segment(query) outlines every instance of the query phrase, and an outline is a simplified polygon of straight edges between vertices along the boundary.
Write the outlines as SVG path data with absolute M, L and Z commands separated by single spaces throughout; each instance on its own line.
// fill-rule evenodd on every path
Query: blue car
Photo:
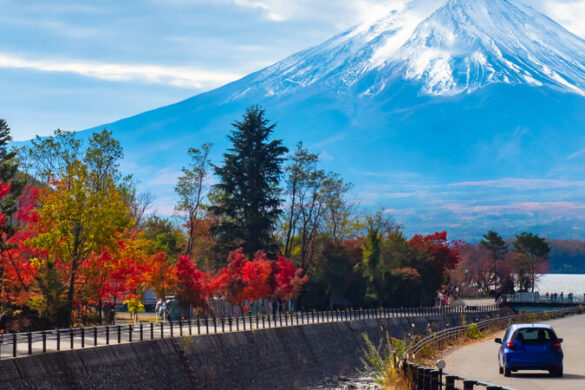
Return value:
M 511 376 L 511 373 L 520 370 L 548 370 L 551 376 L 563 377 L 563 352 L 561 347 L 562 339 L 557 337 L 553 329 L 550 325 L 542 324 L 516 324 L 510 326 L 502 339 L 496 337 L 495 342 L 501 345 L 499 349 L 498 358 L 500 375 Z

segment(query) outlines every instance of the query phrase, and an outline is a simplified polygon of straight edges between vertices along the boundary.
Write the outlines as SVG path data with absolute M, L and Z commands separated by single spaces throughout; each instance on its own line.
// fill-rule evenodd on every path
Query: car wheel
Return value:
M 563 377 L 563 367 L 561 367 L 555 370 L 556 371 L 555 373 L 556 375 L 554 376 L 559 377 Z
M 507 367 L 505 367 L 504 372 L 504 376 L 509 377 L 510 377 L 512 372 L 511 369 L 510 369 Z
M 500 365 L 499 370 L 499 374 L 504 374 L 504 370 Z

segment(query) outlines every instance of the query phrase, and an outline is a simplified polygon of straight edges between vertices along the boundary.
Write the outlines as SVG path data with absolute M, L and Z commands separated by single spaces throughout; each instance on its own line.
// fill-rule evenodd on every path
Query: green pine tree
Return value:
M 495 290 L 497 290 L 498 284 L 499 272 L 498 261 L 503 261 L 504 257 L 508 250 L 507 244 L 497 232 L 489 230 L 487 234 L 483 235 L 483 238 L 480 242 L 480 246 L 489 251 L 492 261 L 492 268 L 490 272 L 492 277 L 490 278 L 494 283 Z
M 541 237 L 537 234 L 524 232 L 519 235 L 516 235 L 516 239 L 514 243 L 515 251 L 519 254 L 517 264 L 520 287 L 521 291 L 530 289 L 534 293 L 538 272 L 543 270 L 550 258 L 550 246 L 545 238 Z
M 275 127 L 265 116 L 265 111 L 257 105 L 248 108 L 242 120 L 233 123 L 234 129 L 228 137 L 233 146 L 224 155 L 223 165 L 213 167 L 220 183 L 215 186 L 216 204 L 210 209 L 218 219 L 218 224 L 211 229 L 217 241 L 217 254 L 225 259 L 228 252 L 242 246 L 246 254 L 251 256 L 260 249 L 273 254 L 278 250 L 272 236 L 273 230 L 281 212 L 279 207 L 281 203 L 279 181 L 283 173 L 282 166 L 287 148 L 282 144 L 282 140 L 269 140 Z

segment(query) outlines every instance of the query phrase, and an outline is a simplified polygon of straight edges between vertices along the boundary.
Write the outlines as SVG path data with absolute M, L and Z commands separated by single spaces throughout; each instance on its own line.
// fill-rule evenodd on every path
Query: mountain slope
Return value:
M 251 103 L 265 106 L 269 118 L 278 123 L 275 135 L 291 146 L 301 139 L 313 150 L 321 153 L 324 167 L 340 173 L 356 185 L 355 191 L 367 207 L 386 206 L 412 231 L 451 230 L 461 238 L 471 239 L 490 227 L 507 234 L 529 228 L 555 237 L 583 238 L 584 209 L 580 195 L 584 176 L 585 142 L 585 42 L 524 4 L 511 0 L 446 0 L 438 1 L 416 1 L 374 23 L 357 26 L 316 47 L 304 51 L 228 85 L 185 101 L 102 126 L 112 130 L 124 145 L 127 157 L 124 165 L 158 196 L 159 212 L 171 213 L 176 174 L 185 162 L 187 147 L 213 141 L 216 162 L 227 145 L 226 137 L 231 125 Z M 516 184 L 519 178 L 539 185 L 526 188 Z

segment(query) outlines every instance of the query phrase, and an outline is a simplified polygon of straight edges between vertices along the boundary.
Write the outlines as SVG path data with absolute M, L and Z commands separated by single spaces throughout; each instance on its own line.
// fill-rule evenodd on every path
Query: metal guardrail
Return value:
M 441 389 L 450 390 L 455 390 L 458 381 L 463 385 L 462 390 L 472 390 L 477 386 L 484 387 L 488 390 L 515 390 L 511 388 L 477 380 L 442 371 L 442 369 L 435 369 L 413 363 L 411 359 L 416 359 L 416 355 L 428 347 L 435 347 L 443 349 L 446 343 L 459 339 L 465 335 L 472 324 L 463 326 L 453 327 L 432 334 L 422 339 L 406 350 L 402 366 L 403 372 L 411 381 L 413 390 L 437 390 Z M 514 323 L 532 322 L 552 319 L 579 312 L 578 308 L 572 307 L 546 312 L 529 312 L 484 320 L 476 323 L 479 330 L 484 331 L 489 328 L 498 328 L 502 329 Z
M 529 304 L 539 304 L 562 305 L 576 305 L 585 304 L 585 296 L 570 296 L 566 295 L 562 296 L 558 295 L 554 296 L 548 295 L 538 295 L 530 293 L 518 293 L 514 294 L 507 294 L 503 295 L 504 301 L 507 303 L 515 303 L 520 304 L 524 303 Z
M 0 334 L 0 359 L 14 358 L 29 355 L 110 345 L 184 336 L 192 336 L 274 328 L 281 327 L 371 319 L 413 317 L 470 313 L 485 313 L 499 310 L 498 305 L 477 306 L 402 308 L 387 308 L 356 310 L 345 310 L 281 313 L 274 315 L 257 315 L 202 318 L 170 322 L 153 322 L 124 325 L 85 327 L 47 330 L 41 331 Z

